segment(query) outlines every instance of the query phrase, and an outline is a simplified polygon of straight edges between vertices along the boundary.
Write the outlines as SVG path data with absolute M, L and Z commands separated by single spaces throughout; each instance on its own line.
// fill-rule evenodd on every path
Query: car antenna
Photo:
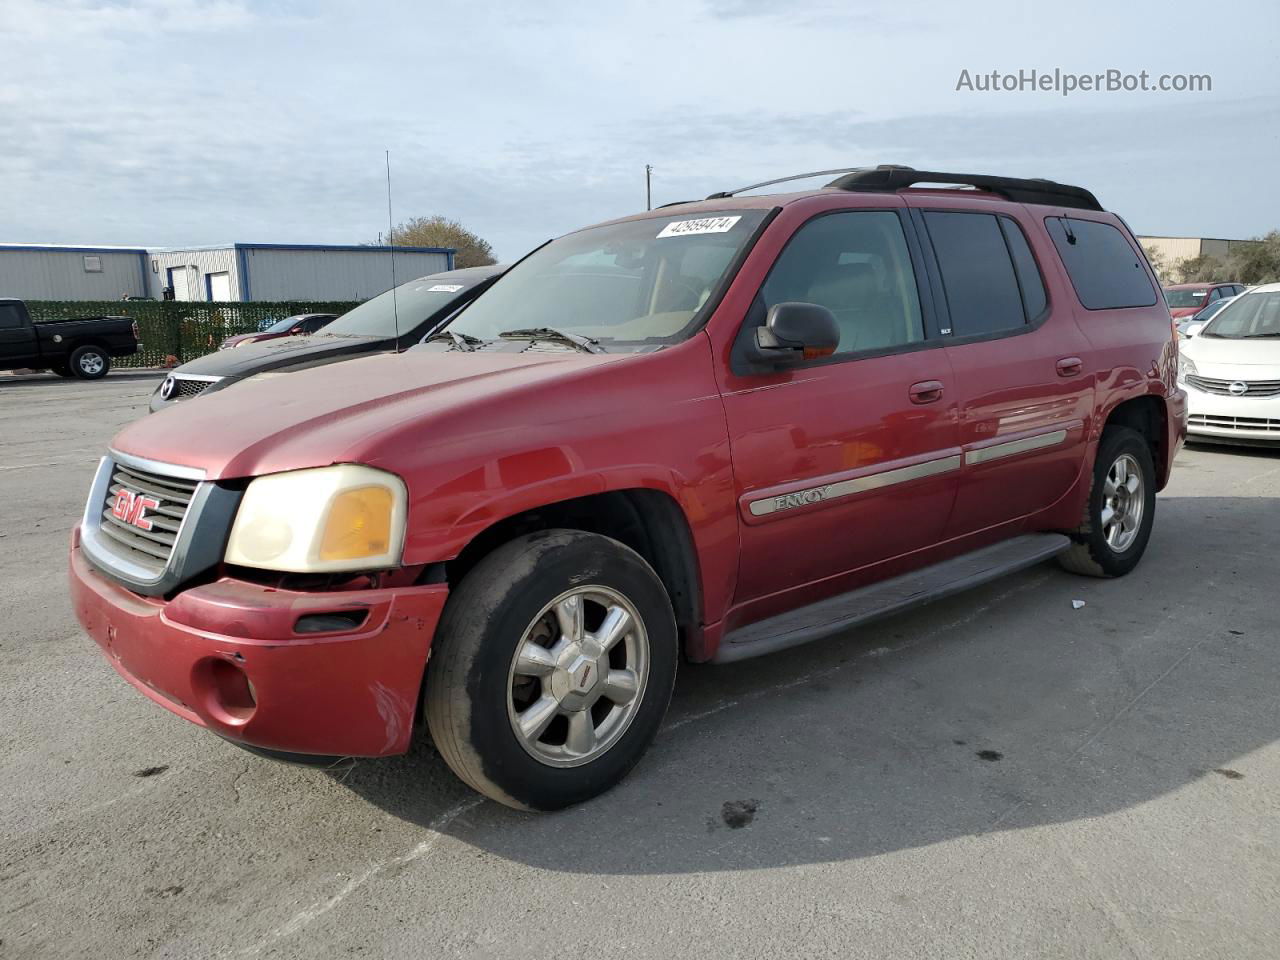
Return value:
M 395 352 L 400 353 L 397 293 L 396 291 L 395 254 L 394 231 L 392 209 L 391 172 L 389 154 L 389 149 L 385 150 L 386 170 L 388 225 L 388 242 L 390 249 L 391 288 L 393 304 L 393 314 L 395 334 Z

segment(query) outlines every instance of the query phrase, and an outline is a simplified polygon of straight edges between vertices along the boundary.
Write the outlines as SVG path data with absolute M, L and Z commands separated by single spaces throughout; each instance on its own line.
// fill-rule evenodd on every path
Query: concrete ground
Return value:
M 523 815 L 478 798 L 456 780 L 430 748 L 332 774 L 260 760 L 160 710 L 119 679 L 73 621 L 64 587 L 64 551 L 96 461 L 116 427 L 144 414 L 154 378 L 111 378 L 99 384 L 40 378 L 0 385 L 0 934 L 0 957 L 658 957 L 1024 958 L 1029 957 L 1276 957 L 1280 951 L 1280 640 L 1279 636 L 1280 453 L 1200 447 L 1181 454 L 1143 565 L 1119 582 L 1074 578 L 1050 564 L 832 641 L 736 666 L 684 668 L 663 734 L 626 783 L 597 801 L 554 816 Z

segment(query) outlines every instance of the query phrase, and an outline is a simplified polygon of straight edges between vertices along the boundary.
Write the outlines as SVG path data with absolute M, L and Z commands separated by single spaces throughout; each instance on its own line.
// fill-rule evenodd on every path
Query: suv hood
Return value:
M 309 361 L 391 349 L 393 341 L 368 337 L 336 336 L 319 333 L 303 337 L 286 337 L 253 343 L 214 352 L 178 366 L 171 373 L 180 377 L 184 374 L 224 377 L 237 379 L 270 370 Z
M 416 436 L 471 434 L 483 424 L 518 425 L 519 418 L 536 416 L 537 398 L 555 398 L 554 382 L 626 358 L 627 354 L 414 352 L 361 358 L 345 363 L 247 381 L 191 404 L 179 404 L 128 426 L 112 441 L 112 448 L 139 457 L 203 469 L 208 479 L 244 477 L 342 462 L 374 463 L 395 451 L 394 435 L 409 427 Z

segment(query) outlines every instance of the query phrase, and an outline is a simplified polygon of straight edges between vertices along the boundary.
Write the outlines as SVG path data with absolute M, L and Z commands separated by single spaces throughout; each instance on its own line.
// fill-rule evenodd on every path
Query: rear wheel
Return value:
M 1116 577 L 1125 575 L 1138 564 L 1146 548 L 1154 522 L 1155 504 L 1155 468 L 1149 444 L 1140 433 L 1126 427 L 1109 427 L 1104 431 L 1097 453 L 1092 486 L 1081 525 L 1071 533 L 1074 544 L 1058 557 L 1060 564 L 1070 572 L 1097 577 Z
M 553 810 L 586 800 L 612 787 L 630 771 L 653 740 L 670 699 L 677 663 L 677 639 L 671 604 L 657 575 L 638 554 L 610 538 L 576 531 L 554 530 L 520 537 L 486 556 L 464 579 L 450 598 L 435 639 L 425 687 L 425 712 L 431 735 L 442 756 L 462 779 L 487 796 L 519 809 Z
M 110 359 L 107 353 L 100 347 L 93 345 L 85 345 L 77 348 L 72 352 L 69 358 L 69 366 L 72 374 L 80 379 L 95 380 L 104 377 L 110 369 Z

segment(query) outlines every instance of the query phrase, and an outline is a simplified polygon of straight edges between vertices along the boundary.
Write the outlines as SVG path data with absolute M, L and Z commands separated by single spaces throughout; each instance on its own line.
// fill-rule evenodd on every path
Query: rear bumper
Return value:
M 72 599 L 77 618 L 121 676 L 159 705 L 230 740 L 266 750 L 330 756 L 381 756 L 406 752 L 409 746 L 418 697 L 432 637 L 449 590 L 443 585 L 340 592 L 295 593 L 228 579 L 186 590 L 169 602 L 135 595 L 93 569 L 79 550 L 78 531 L 73 536 L 69 570 Z M 294 629 L 300 615 L 344 612 L 365 617 L 351 632 L 300 633 Z

